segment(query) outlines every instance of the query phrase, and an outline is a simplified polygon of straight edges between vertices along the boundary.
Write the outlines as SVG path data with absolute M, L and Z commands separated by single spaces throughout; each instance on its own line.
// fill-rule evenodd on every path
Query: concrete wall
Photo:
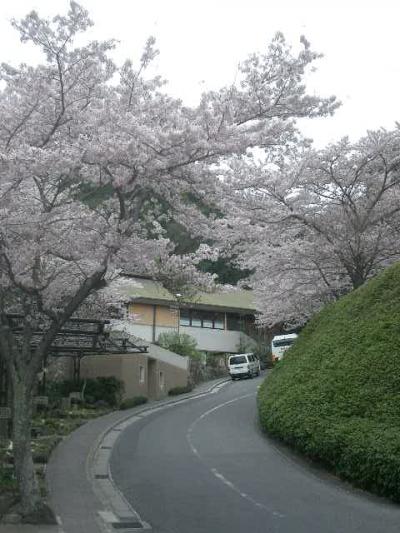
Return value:
M 188 370 L 189 366 L 189 359 L 186 357 L 177 354 L 154 344 L 150 344 L 148 347 L 148 351 L 149 357 L 156 359 L 172 366 L 174 366 L 183 370 Z
M 190 335 L 197 341 L 198 349 L 206 351 L 223 352 L 237 352 L 239 342 L 242 334 L 238 331 L 220 330 L 216 329 L 200 328 L 185 326 L 180 326 L 180 333 L 185 333 Z
M 122 361 L 123 355 L 97 355 L 95 356 L 86 357 L 81 360 L 80 374 L 82 379 L 88 378 L 105 377 L 109 377 L 113 376 L 121 380 L 123 379 L 122 374 L 123 366 Z
M 208 328 L 199 328 L 187 326 L 180 326 L 178 332 L 191 335 L 197 342 L 199 350 L 219 352 L 233 353 L 237 352 L 238 345 L 242 336 L 250 342 L 251 338 L 239 331 L 214 329 Z M 121 327 L 130 334 L 145 340 L 145 341 L 152 342 L 153 329 L 152 326 L 140 324 L 135 322 L 131 322 L 127 321 L 119 321 L 118 326 L 115 322 L 116 327 Z M 177 332 L 178 328 L 166 327 L 156 327 L 156 331 L 155 340 L 157 341 L 159 334 L 165 332 Z
M 117 329 L 124 329 L 128 333 L 139 338 L 151 343 L 152 342 L 157 340 L 160 333 L 166 332 L 177 331 L 177 328 L 164 326 L 164 327 L 157 326 L 155 329 L 155 337 L 153 340 L 153 327 L 149 325 L 146 325 L 131 321 L 125 320 L 114 320 L 113 323 Z
M 144 354 L 125 354 L 121 355 L 105 355 L 93 356 L 83 359 L 81 363 L 81 378 L 93 378 L 102 376 L 107 377 L 114 376 L 123 381 L 125 387 L 124 398 L 128 398 L 136 396 L 145 396 L 154 399 L 159 399 L 165 397 L 170 389 L 179 386 L 185 386 L 188 381 L 188 372 L 187 368 L 180 368 L 164 361 L 155 359 Z M 187 363 L 185 358 L 180 358 L 185 360 L 186 365 Z M 141 383 L 141 376 L 143 380 Z
M 169 390 L 175 387 L 180 386 L 186 386 L 188 383 L 188 370 L 184 370 L 168 364 L 162 361 L 156 361 L 156 369 L 158 372 L 158 380 L 159 388 L 156 397 L 161 398 L 167 396 Z M 160 372 L 163 372 L 164 387 L 161 389 L 160 376 Z

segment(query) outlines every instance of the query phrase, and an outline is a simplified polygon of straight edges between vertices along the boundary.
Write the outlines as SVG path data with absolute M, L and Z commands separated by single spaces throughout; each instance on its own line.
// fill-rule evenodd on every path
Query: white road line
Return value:
M 202 420 L 214 412 L 230 404 L 255 395 L 254 393 L 250 394 L 247 394 L 222 403 L 208 410 L 198 417 L 190 426 L 187 432 L 186 437 L 192 452 L 196 455 L 199 459 L 210 471 L 214 476 L 226 486 L 235 492 L 243 498 L 258 508 L 266 510 L 269 513 L 278 518 L 284 518 L 285 515 L 264 504 L 257 501 L 249 495 L 241 490 L 221 473 L 215 468 L 209 468 L 206 464 L 193 442 L 193 431 L 196 425 Z
M 247 500 L 257 507 L 261 508 L 266 510 L 274 516 L 281 518 L 284 518 L 284 515 L 276 511 L 275 511 L 261 503 L 257 501 L 249 495 L 247 493 L 243 492 L 237 487 L 215 468 L 211 468 L 211 472 L 215 475 L 214 476 L 231 489 L 240 495 L 242 498 Z
M 56 515 L 56 519 L 58 527 L 58 533 L 64 533 L 64 531 L 62 526 L 63 526 L 61 518 L 59 515 Z
M 142 529 L 151 529 L 151 526 L 141 518 L 139 514 L 128 502 L 113 480 L 109 464 L 113 446 L 119 437 L 127 427 L 137 422 L 141 421 L 146 417 L 158 412 L 207 396 L 213 393 L 219 392 L 221 388 L 231 381 L 226 381 L 213 386 L 209 389 L 201 393 L 185 398 L 178 399 L 169 403 L 159 406 L 150 407 L 121 419 L 106 430 L 91 449 L 87 457 L 85 466 L 86 476 L 92 485 L 95 494 L 105 507 L 110 508 L 127 510 L 129 513 L 137 516 L 137 520 L 142 523 Z M 106 526 L 110 521 L 111 516 L 113 521 L 118 517 L 110 510 L 108 511 L 98 511 L 98 516 L 101 517 L 100 526 L 102 530 L 106 527 L 109 532 L 109 528 Z M 95 479 L 97 460 L 100 453 L 107 457 L 107 461 L 103 461 L 103 470 L 102 474 L 107 475 L 107 479 Z M 197 450 L 194 447 L 192 452 L 198 454 Z M 107 489 L 107 495 L 104 489 L 105 485 Z

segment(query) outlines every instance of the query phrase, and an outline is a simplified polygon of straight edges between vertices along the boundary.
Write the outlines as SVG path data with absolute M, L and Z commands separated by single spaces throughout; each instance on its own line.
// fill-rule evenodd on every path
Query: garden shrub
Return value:
M 197 348 L 197 341 L 191 336 L 187 334 L 180 334 L 176 332 L 166 332 L 159 335 L 158 340 L 158 344 L 162 347 L 180 355 L 190 357 L 194 359 L 201 359 L 202 354 Z
M 61 440 L 61 436 L 57 435 L 52 435 L 47 437 L 36 440 L 32 442 L 32 454 L 34 463 L 38 463 L 45 464 L 47 463 L 53 450 Z
M 344 478 L 363 488 L 400 502 L 400 264 L 396 264 L 366 284 L 320 312 L 303 330 L 296 342 L 276 365 L 259 390 L 258 399 L 259 416 L 262 427 L 271 435 L 281 439 L 310 457 L 316 459 Z
M 15 490 L 17 486 L 14 471 L 12 466 L 13 460 L 12 454 L 8 447 L 8 441 L 0 442 L 0 494 Z M 1 507 L 1 501 L 0 503 L 0 509 Z M 1 511 L 0 514 L 1 517 Z
M 124 389 L 124 385 L 122 381 L 112 376 L 108 377 L 99 377 L 90 379 L 75 381 L 71 380 L 67 380 L 56 382 L 50 382 L 47 386 L 46 392 L 49 397 L 50 405 L 55 405 L 60 402 L 62 397 L 68 397 L 71 392 L 82 392 L 84 389 L 84 397 L 90 400 L 91 403 L 101 402 L 105 402 L 110 406 L 115 406 L 120 403 L 122 395 Z
M 183 356 L 189 357 L 190 361 L 189 370 L 190 374 L 189 381 L 194 384 L 202 381 L 205 376 L 203 365 L 203 353 L 197 349 L 197 341 L 191 336 L 187 334 L 180 334 L 176 332 L 166 332 L 159 335 L 158 340 L 158 344 L 162 347 Z
M 128 409 L 147 403 L 148 399 L 147 397 L 143 396 L 136 396 L 134 397 L 125 399 L 120 403 L 119 408 L 122 410 Z
M 188 384 L 189 385 L 183 386 L 179 386 L 172 388 L 168 391 L 168 395 L 173 396 L 177 395 L 191 392 L 193 390 L 193 386 Z

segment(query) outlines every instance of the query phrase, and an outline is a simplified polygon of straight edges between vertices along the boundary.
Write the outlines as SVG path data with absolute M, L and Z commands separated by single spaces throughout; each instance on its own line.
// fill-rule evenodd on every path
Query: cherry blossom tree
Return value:
M 236 220 L 223 223 L 230 232 L 228 242 L 241 252 L 242 263 L 255 271 L 252 280 L 258 296 L 259 307 L 262 312 L 261 321 L 266 324 L 285 323 L 292 326 L 304 323 L 313 313 L 327 303 L 358 287 L 384 267 L 400 258 L 399 224 L 400 220 L 400 128 L 390 131 L 383 130 L 372 132 L 354 144 L 345 139 L 320 151 L 310 150 L 295 151 L 291 154 L 276 154 L 275 160 L 251 165 L 241 160 L 235 162 L 228 180 Z
M 277 35 L 264 55 L 251 55 L 241 66 L 237 85 L 203 94 L 198 107 L 190 108 L 166 94 L 162 78 L 146 78 L 146 68 L 157 53 L 152 38 L 147 41 L 138 69 L 129 60 L 119 68 L 110 60 L 109 53 L 116 43 L 92 41 L 80 47 L 75 44 L 75 37 L 91 25 L 88 12 L 72 1 L 68 13 L 49 20 L 42 18 L 34 11 L 13 25 L 20 33 L 22 41 L 38 47 L 43 53 L 43 63 L 38 65 L 1 66 L 0 115 L 0 354 L 6 363 L 12 389 L 15 468 L 21 499 L 21 512 L 27 519 L 42 506 L 34 472 L 30 447 L 31 405 L 38 374 L 60 328 L 92 296 L 103 289 L 121 268 L 131 271 L 157 271 L 164 264 L 170 276 L 184 268 L 192 284 L 198 280 L 191 265 L 207 255 L 204 247 L 190 258 L 168 259 L 173 250 L 157 219 L 148 219 L 148 203 L 153 197 L 162 198 L 171 216 L 197 236 L 211 237 L 210 222 L 189 198 L 208 199 L 216 193 L 218 170 L 233 156 L 240 156 L 256 145 L 264 148 L 296 142 L 295 118 L 323 116 L 333 112 L 337 104 L 334 98 L 323 99 L 308 95 L 302 81 L 305 71 L 317 57 L 303 38 L 300 53 L 293 54 L 281 34 Z M 21 332 L 14 332 L 10 319 L 12 311 L 23 315 Z M 35 343 L 35 331 L 42 330 L 40 341 Z

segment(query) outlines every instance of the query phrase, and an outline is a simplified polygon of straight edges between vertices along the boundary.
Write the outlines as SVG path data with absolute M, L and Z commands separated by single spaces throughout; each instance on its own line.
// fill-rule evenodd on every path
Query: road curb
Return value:
M 110 461 L 114 446 L 125 429 L 135 423 L 152 414 L 220 391 L 231 379 L 223 379 L 203 391 L 189 394 L 177 399 L 164 400 L 142 408 L 135 408 L 126 413 L 107 427 L 99 436 L 91 448 L 86 461 L 86 475 L 96 496 L 103 506 L 103 510 L 98 512 L 102 524 L 107 532 L 113 532 L 117 530 L 123 533 L 151 529 L 150 525 L 146 523 L 132 507 L 125 498 L 116 485 L 112 477 L 110 469 Z

